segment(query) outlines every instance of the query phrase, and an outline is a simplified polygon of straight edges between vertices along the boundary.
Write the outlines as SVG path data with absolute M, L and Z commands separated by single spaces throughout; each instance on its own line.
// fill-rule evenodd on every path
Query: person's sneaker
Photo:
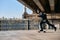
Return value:
M 44 30 L 40 30 L 38 31 L 39 33 L 43 31 Z
M 44 30 L 39 30 L 42 31 Z
M 55 32 L 57 29 L 55 26 L 54 28 Z

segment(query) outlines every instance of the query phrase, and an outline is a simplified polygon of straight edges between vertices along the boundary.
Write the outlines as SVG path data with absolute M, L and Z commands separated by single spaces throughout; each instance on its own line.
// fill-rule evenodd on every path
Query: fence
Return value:
M 27 30 L 34 29 L 38 29 L 38 23 L 34 22 L 30 20 L 0 20 L 0 30 Z
M 35 30 L 39 29 L 39 22 L 36 22 L 32 20 L 27 20 L 29 19 L 25 20 L 0 20 L 0 30 Z M 58 29 L 60 29 L 59 25 L 60 27 L 60 21 L 59 23 L 55 21 L 55 23 L 54 23 L 57 28 L 58 26 Z M 56 25 L 56 23 L 57 23 L 57 24 Z M 49 26 L 49 28 L 50 28 L 50 27 Z

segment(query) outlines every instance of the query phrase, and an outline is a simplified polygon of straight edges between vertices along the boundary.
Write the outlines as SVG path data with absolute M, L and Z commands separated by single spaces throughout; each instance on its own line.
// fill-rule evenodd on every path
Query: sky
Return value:
M 0 0 L 0 18 L 4 17 L 7 18 L 14 18 L 12 17 L 18 18 L 22 18 L 22 14 L 24 13 L 24 5 L 19 2 L 16 0 Z M 27 7 L 27 12 L 28 14 L 32 14 L 32 11 L 28 8 Z

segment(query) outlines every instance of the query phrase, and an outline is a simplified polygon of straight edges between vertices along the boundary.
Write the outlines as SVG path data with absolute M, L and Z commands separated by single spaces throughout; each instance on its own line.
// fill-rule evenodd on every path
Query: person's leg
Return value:
M 51 25 L 47 19 L 46 22 L 49 26 L 50 27 L 54 28 L 55 32 L 56 30 L 55 24 L 54 26 L 52 23 Z
M 50 25 L 56 32 L 57 27 L 56 29 L 55 25 L 51 24 Z
M 48 25 L 50 29 L 51 25 L 49 21 L 47 19 L 46 22 Z
M 39 31 L 43 31 L 43 25 L 42 27 L 43 21 L 42 22 L 41 20 L 40 25 L 41 30 Z

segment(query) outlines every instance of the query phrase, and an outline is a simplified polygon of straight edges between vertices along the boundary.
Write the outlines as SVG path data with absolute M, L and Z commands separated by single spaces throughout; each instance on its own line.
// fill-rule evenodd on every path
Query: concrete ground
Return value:
M 38 34 L 38 30 L 16 30 L 12 31 L 0 31 L 0 40 L 60 40 L 60 30 L 57 30 L 56 32 L 53 30 L 47 30 L 46 33 L 41 32 L 39 33 Z

